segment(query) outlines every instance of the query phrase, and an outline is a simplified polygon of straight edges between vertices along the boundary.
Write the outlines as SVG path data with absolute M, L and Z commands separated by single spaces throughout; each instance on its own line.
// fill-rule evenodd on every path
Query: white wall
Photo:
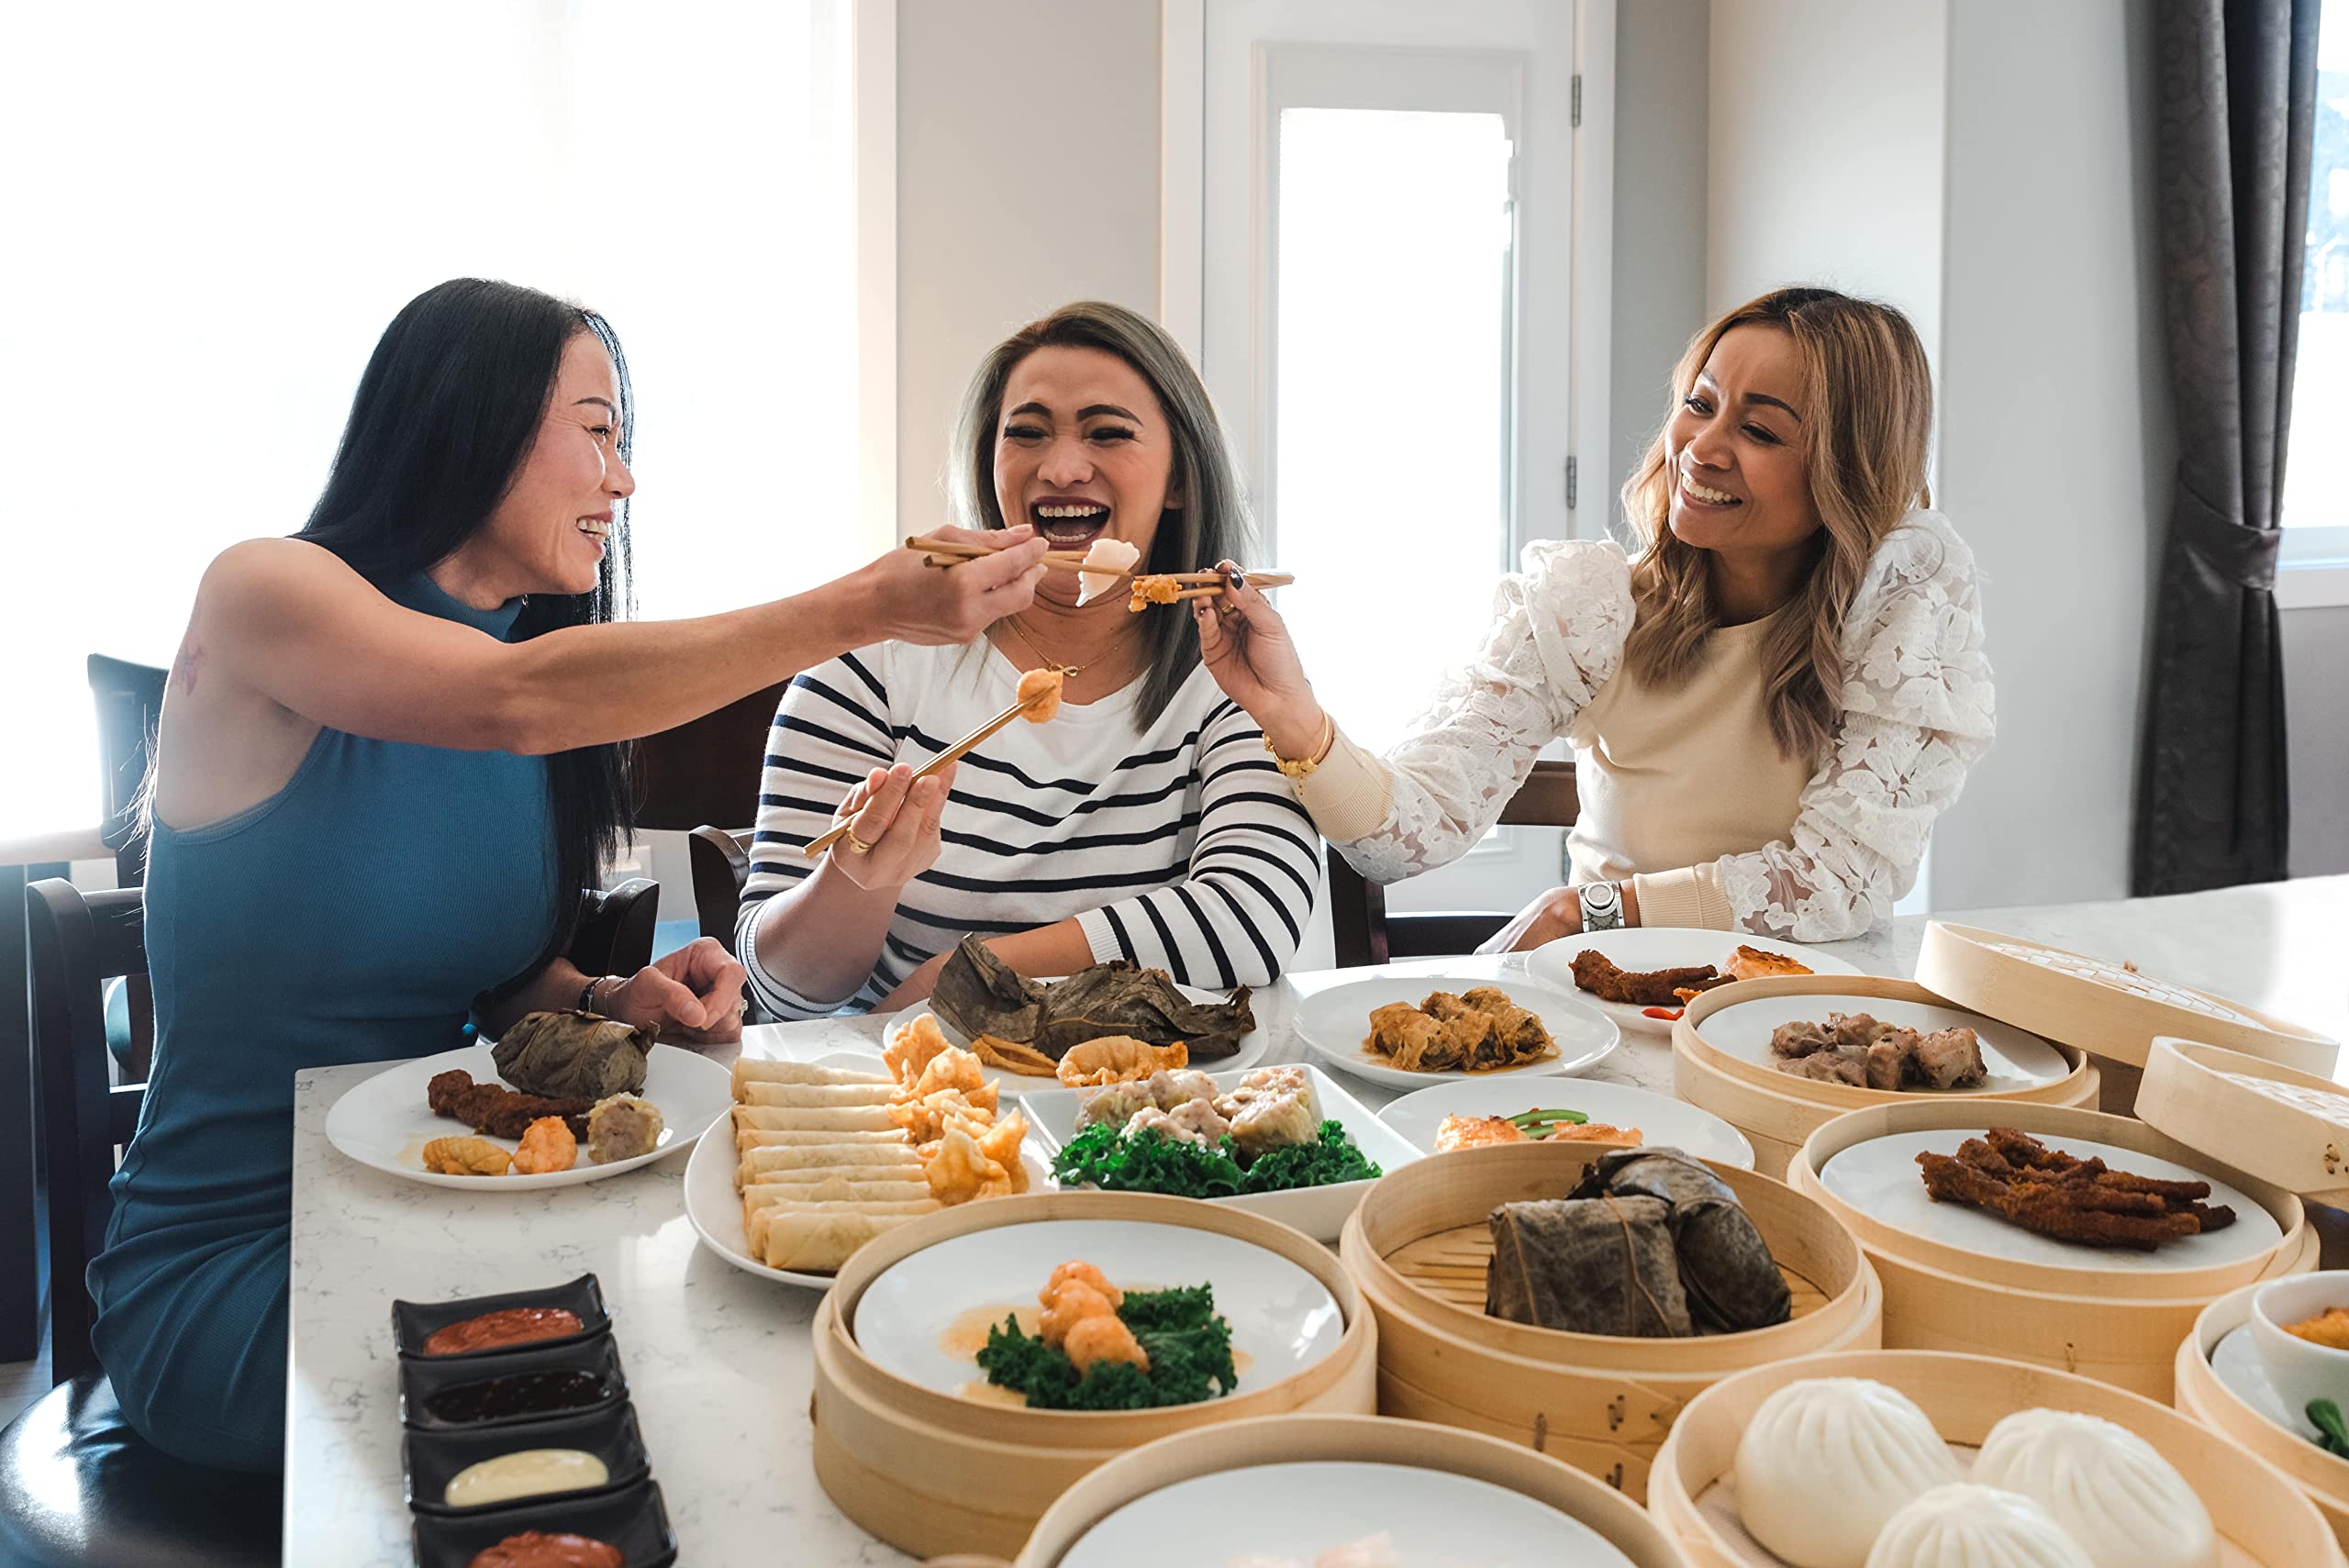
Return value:
M 1709 81 L 1707 299 L 1709 316 L 1786 283 L 1816 283 L 1892 303 L 1909 315 L 1938 369 L 1948 26 L 1949 0 L 1731 0 L 1712 6 Z
M 2174 464 L 2150 199 L 2150 37 L 2132 37 L 2130 0 L 1965 0 L 1949 11 L 1949 134 L 1940 497 L 1975 549 L 1986 584 L 1986 617 L 1998 687 L 1999 737 L 1937 837 L 1934 902 L 1944 907 L 2125 896 L 2150 581 Z
M 1706 319 L 1708 80 L 1712 0 L 1632 0 L 1617 13 L 1615 176 L 1611 318 L 1610 451 L 1604 465 L 1594 462 L 1588 484 L 1603 484 L 1605 506 L 1595 514 L 1620 524 L 1615 499 L 1666 413 L 1671 368 Z
M 1159 270 L 1159 6 L 1129 0 L 899 0 L 897 13 L 898 496 L 901 532 L 921 531 L 945 519 L 941 476 L 948 433 L 964 385 L 984 352 L 1019 325 L 1072 300 L 1097 297 L 1156 316 Z

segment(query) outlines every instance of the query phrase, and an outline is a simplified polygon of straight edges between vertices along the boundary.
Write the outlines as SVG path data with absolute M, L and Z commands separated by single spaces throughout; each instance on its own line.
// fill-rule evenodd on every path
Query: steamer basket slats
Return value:
M 2276 1426 L 2220 1380 L 2210 1359 L 2221 1340 L 2249 1319 L 2252 1288 L 2246 1287 L 2210 1304 L 2177 1348 L 2176 1362 L 2176 1409 L 2283 1473 L 2312 1501 L 2343 1548 L 2349 1548 L 2349 1462 Z
M 1911 982 L 1876 976 L 1813 975 L 1742 982 L 1705 992 L 1689 1004 L 1673 1028 L 1674 1088 L 1678 1096 L 1729 1121 L 1755 1147 L 1756 1169 L 1765 1174 L 1783 1177 L 1798 1150 L 1821 1125 L 1853 1109 L 1929 1099 L 1938 1103 L 2095 1105 L 2101 1090 L 2100 1070 L 2080 1049 L 2054 1038 L 2049 1040 L 2072 1066 L 2065 1077 L 2025 1089 L 1931 1095 L 1871 1090 L 1796 1077 L 1722 1051 L 1704 1039 L 1704 1023 L 1725 1008 L 1765 997 L 1812 995 L 1867 997 L 1969 1010 Z
M 1486 1317 L 1483 1271 L 1492 1253 L 1485 1217 L 1503 1203 L 1564 1195 L 1605 1151 L 1577 1145 L 1524 1144 L 1451 1152 L 1401 1168 L 1375 1185 L 1345 1229 L 1341 1254 L 1379 1322 L 1379 1393 L 1381 1412 L 1483 1431 L 1556 1455 L 1637 1497 L 1642 1494 L 1647 1470 L 1683 1405 L 1710 1382 L 1750 1366 L 1824 1350 L 1875 1347 L 1879 1341 L 1882 1296 L 1872 1269 L 1850 1234 L 1820 1205 L 1770 1178 L 1717 1164 L 1708 1166 L 1733 1189 L 1798 1288 L 1798 1315 L 1789 1322 L 1746 1333 L 1679 1339 L 1642 1339 L 1553 1331 Z
M 1646 1496 L 1650 1511 L 1698 1568 L 1750 1568 L 1753 1562 L 1699 1511 L 1699 1501 L 1715 1482 L 1732 1470 L 1738 1440 L 1764 1398 L 1787 1384 L 1815 1377 L 1862 1377 L 1887 1384 L 1917 1403 L 1949 1443 L 1977 1447 L 1998 1418 L 2020 1409 L 2040 1407 L 2092 1414 L 2125 1426 L 2150 1442 L 2193 1486 L 2232 1552 L 2229 1562 L 2261 1568 L 2343 1568 L 2340 1549 L 2324 1518 L 2282 1473 L 2247 1456 L 2235 1444 L 2154 1402 L 2093 1380 L 2018 1362 L 1910 1351 L 1822 1354 L 1749 1371 L 1713 1385 L 1683 1413 L 1651 1474 Z
M 1883 1341 L 1887 1350 L 1932 1350 L 2000 1356 L 2087 1376 L 2167 1403 L 2174 1394 L 2176 1350 L 2210 1302 L 2243 1284 L 2313 1269 L 2319 1243 L 2297 1195 L 2243 1173 L 2132 1118 L 2069 1107 L 2009 1103 L 1996 1108 L 1938 1100 L 1882 1106 L 1846 1114 L 1816 1131 L 1788 1171 L 1791 1185 L 1818 1201 L 1851 1229 L 1872 1263 L 1884 1289 Z M 2275 1217 L 2284 1235 L 2277 1247 L 2245 1265 L 2153 1273 L 2054 1267 L 1958 1250 L 1914 1237 L 1847 1205 L 1826 1190 L 1818 1173 L 1840 1151 L 1878 1137 L 1931 1129 L 1974 1135 L 1991 1126 L 2011 1126 L 2061 1147 L 2066 1139 L 2107 1144 L 2186 1163 L 2235 1184 Z
M 820 1485 L 844 1514 L 879 1539 L 919 1557 L 972 1551 L 1009 1559 L 1049 1507 L 1076 1481 L 1117 1455 L 1176 1432 L 1298 1411 L 1368 1414 L 1375 1410 L 1376 1323 L 1360 1293 L 1330 1251 L 1286 1226 L 1223 1206 L 1159 1195 L 1080 1192 L 987 1199 L 921 1218 L 870 1242 L 852 1258 L 812 1319 L 816 1469 Z M 1065 1412 L 984 1404 L 914 1385 L 879 1368 L 863 1354 L 852 1333 L 853 1315 L 866 1290 L 891 1264 L 949 1239 L 1006 1226 L 1061 1219 L 1130 1220 L 1208 1231 L 1248 1241 L 1299 1265 L 1329 1289 L 1347 1324 L 1336 1350 L 1301 1373 L 1215 1400 L 1139 1412 Z

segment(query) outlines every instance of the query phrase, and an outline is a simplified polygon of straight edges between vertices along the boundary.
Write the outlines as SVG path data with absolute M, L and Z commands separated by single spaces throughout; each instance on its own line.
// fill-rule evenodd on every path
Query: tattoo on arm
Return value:
M 190 695 L 195 690 L 205 654 L 201 645 L 190 638 L 182 644 L 174 662 L 170 679 L 171 684 Z

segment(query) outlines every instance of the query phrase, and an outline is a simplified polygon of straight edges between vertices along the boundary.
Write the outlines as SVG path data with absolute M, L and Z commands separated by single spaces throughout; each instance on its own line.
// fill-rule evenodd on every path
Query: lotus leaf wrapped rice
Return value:
M 1571 1195 L 1578 1198 L 1645 1196 L 1667 1205 L 1671 1240 L 1679 1278 L 1694 1324 L 1701 1332 L 1736 1332 L 1781 1323 L 1791 1318 L 1791 1295 L 1765 1241 L 1731 1188 L 1699 1162 L 1675 1150 L 1638 1149 L 1608 1155 L 1597 1162 Z
M 529 1014 L 507 1029 L 492 1051 L 498 1073 L 518 1090 L 551 1098 L 574 1098 L 594 1101 L 622 1094 L 636 1094 L 643 1089 L 654 1033 L 593 1014 L 573 1011 L 543 1011 Z
M 1486 1313 L 1507 1320 L 1564 1331 L 1645 1338 L 1687 1337 L 1693 1330 L 1670 1236 L 1671 1206 L 1659 1198 L 1634 1196 L 1517 1202 L 1495 1209 L 1487 1218 L 1496 1253 L 1487 1273 Z

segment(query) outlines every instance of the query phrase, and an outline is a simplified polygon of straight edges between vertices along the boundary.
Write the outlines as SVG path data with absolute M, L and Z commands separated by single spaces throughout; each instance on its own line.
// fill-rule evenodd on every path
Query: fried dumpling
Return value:
M 512 1155 L 503 1148 L 480 1137 L 458 1136 L 430 1140 L 421 1151 L 422 1162 L 427 1172 L 461 1176 L 494 1176 L 507 1174 L 512 1163 Z
M 1061 704 L 1066 672 L 1054 666 L 1024 672 L 1018 684 L 1017 699 L 1023 708 L 1023 717 L 1030 723 L 1043 723 L 1055 716 Z
M 1187 1044 L 1179 1040 L 1165 1046 L 1153 1046 L 1128 1036 L 1115 1035 L 1097 1038 L 1072 1046 L 1058 1063 L 1057 1075 L 1063 1084 L 1072 1087 L 1094 1086 L 1150 1078 L 1154 1073 L 1186 1068 L 1188 1061 Z

